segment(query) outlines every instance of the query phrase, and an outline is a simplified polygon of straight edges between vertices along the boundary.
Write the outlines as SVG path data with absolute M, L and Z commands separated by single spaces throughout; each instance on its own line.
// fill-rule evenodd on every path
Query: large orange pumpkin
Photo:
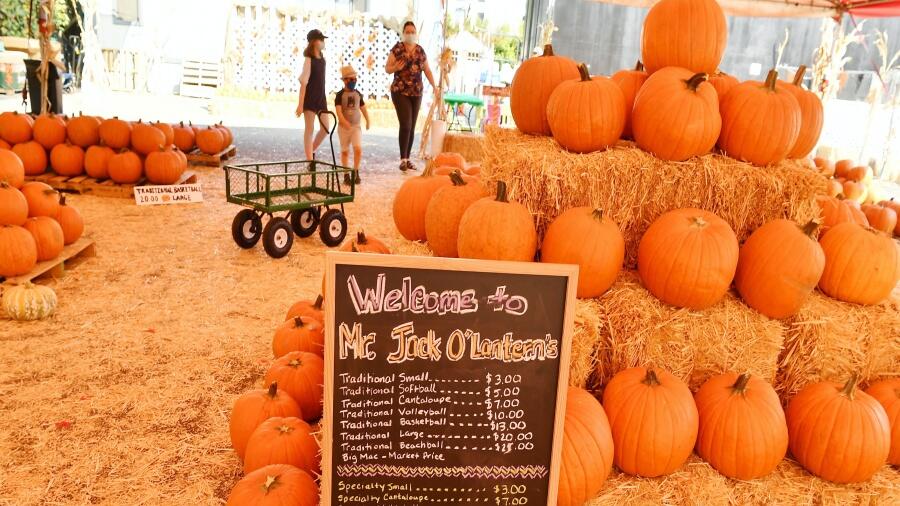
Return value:
M 643 149 L 665 160 L 680 161 L 709 152 L 718 140 L 721 127 L 718 99 L 714 88 L 706 82 L 706 74 L 694 74 L 682 68 L 672 67 L 656 72 L 649 77 L 636 96 L 632 113 L 632 130 L 636 143 Z
M 28 115 L 19 113 L 14 111 L 0 113 L 0 137 L 10 145 L 18 144 L 30 141 L 33 135 L 33 119 Z
M 824 253 L 815 236 L 818 224 L 812 221 L 801 227 L 791 220 L 777 219 L 767 223 L 755 231 L 741 247 L 734 281 L 736 289 L 747 304 L 770 318 L 782 319 L 797 313 L 818 283 L 823 271 L 825 262 Z
M 253 432 L 247 442 L 244 458 L 244 470 L 245 474 L 272 464 L 290 464 L 313 475 L 319 474 L 319 447 L 311 427 L 302 419 L 295 417 L 273 417 L 261 423 Z
M 788 432 L 785 416 L 778 396 L 773 387 L 763 379 L 749 374 L 726 373 L 709 378 L 694 395 L 699 417 L 699 429 L 697 437 L 696 450 L 699 456 L 724 475 L 734 479 L 747 480 L 763 477 L 772 472 L 785 456 L 788 445 Z
M 59 224 L 63 232 L 65 245 L 71 244 L 78 240 L 82 235 L 84 230 L 84 221 L 79 211 L 73 207 L 67 204 L 65 194 L 60 194 L 60 204 L 58 212 L 55 218 Z
M 888 200 L 882 200 L 878 204 L 891 209 L 894 210 L 898 217 L 898 222 L 894 229 L 893 235 L 900 236 L 900 203 L 892 198 Z
M 315 354 L 306 352 L 291 352 L 275 360 L 265 376 L 265 384 L 276 382 L 297 402 L 301 409 L 304 419 L 308 421 L 315 420 L 321 417 L 324 379 L 324 363 L 322 358 Z
M 557 506 L 580 506 L 597 495 L 612 469 L 614 451 L 612 436 L 608 420 L 601 404 L 588 391 L 575 387 L 569 387 L 568 391 L 565 415 Z
M 117 117 L 105 120 L 100 124 L 99 131 L 99 136 L 103 143 L 110 148 L 118 150 L 119 149 L 127 148 L 131 144 L 132 127 L 131 123 L 121 120 Z
M 859 202 L 854 200 L 845 200 L 851 215 L 854 222 L 864 227 L 869 227 L 868 219 L 865 214 L 862 210 Z
M 276 330 L 272 344 L 274 357 L 279 358 L 291 352 L 297 351 L 314 353 L 320 356 L 324 356 L 324 330 L 322 326 L 317 320 L 304 316 L 297 316 L 282 323 Z
M 749 81 L 740 84 L 729 91 L 720 104 L 722 127 L 718 145 L 728 156 L 760 166 L 764 166 L 781 161 L 789 155 L 800 133 L 802 116 L 800 106 L 794 96 L 783 88 L 777 86 L 777 71 L 770 70 L 765 82 Z
M 90 176 L 97 179 L 105 179 L 109 178 L 109 161 L 115 155 L 115 151 L 107 146 L 91 146 L 86 150 L 84 158 L 84 164 L 85 172 Z
M 143 173 L 143 165 L 139 156 L 133 152 L 128 150 L 124 150 L 110 157 L 108 164 L 108 171 L 110 179 L 116 183 L 125 184 L 130 184 L 138 182 L 141 178 Z
M 435 256 L 452 257 L 458 257 L 457 241 L 459 232 L 459 225 L 463 215 L 470 205 L 486 195 L 486 191 L 477 181 L 468 183 L 462 179 L 461 175 L 458 171 L 449 175 L 453 185 L 442 188 L 435 192 L 426 209 L 425 218 L 425 225 L 427 242 Z
M 842 301 L 868 305 L 877 304 L 888 297 L 900 278 L 900 252 L 897 245 L 890 236 L 870 228 L 865 228 L 854 223 L 841 223 L 828 230 L 820 240 L 825 256 L 825 267 L 818 287 L 828 295 Z
M 14 188 L 21 188 L 25 180 L 25 169 L 22 161 L 12 150 L 0 149 L 0 181 L 4 181 Z
M 67 133 L 69 141 L 73 144 L 82 148 L 98 144 L 100 140 L 99 129 L 101 123 L 99 119 L 93 116 L 86 116 L 82 114 L 69 120 L 67 126 Z
M 665 370 L 652 368 L 634 367 L 619 372 L 610 381 L 604 390 L 603 405 L 609 418 L 615 449 L 614 459 L 617 467 L 629 474 L 647 477 L 655 477 L 669 474 L 680 468 L 690 455 L 695 444 L 698 430 L 698 413 L 691 392 L 683 382 Z
M 467 209 L 460 220 L 457 248 L 460 257 L 480 259 L 518 261 L 533 261 L 537 248 L 537 234 L 532 216 L 526 207 L 516 202 L 510 202 L 507 198 L 507 190 L 505 182 L 497 181 L 496 197 L 486 197 L 478 200 Z
M 195 147 L 195 137 L 194 130 L 190 127 L 184 125 L 182 121 L 178 126 L 173 126 L 174 145 L 184 152 L 190 152 Z
M 625 124 L 625 98 L 619 86 L 610 79 L 600 76 L 592 78 L 585 64 L 579 64 L 580 79 L 563 81 L 552 92 L 547 104 L 547 117 L 553 136 L 561 146 L 570 151 L 581 153 L 591 152 L 605 149 L 615 144 L 621 135 Z
M 166 137 L 163 131 L 149 124 L 139 121 L 132 125 L 131 140 L 132 148 L 138 153 L 145 156 L 157 151 L 167 145 L 166 141 Z
M 549 226 L 545 234 L 541 249 L 541 261 L 550 263 L 579 264 L 577 297 L 582 298 L 600 297 L 613 284 L 623 266 L 625 247 L 623 235 L 617 224 L 612 220 L 604 215 L 602 210 L 588 207 L 576 207 L 563 212 Z
M 24 224 L 28 217 L 28 203 L 25 197 L 20 190 L 14 188 L 4 181 L 0 181 L 0 225 L 13 225 L 20 226 Z
M 217 154 L 227 147 L 225 144 L 225 138 L 221 130 L 210 126 L 205 129 L 200 130 L 195 137 L 196 144 L 200 151 L 209 155 Z
M 673 306 L 702 309 L 709 307 L 721 300 L 730 286 L 735 273 L 739 255 L 738 242 L 732 229 L 726 222 L 711 212 L 692 208 L 671 211 L 662 215 L 651 224 L 640 241 L 638 252 L 638 270 L 644 286 L 657 298 Z
M 540 135 L 550 135 L 551 131 L 547 116 L 547 104 L 553 91 L 561 82 L 580 77 L 576 62 L 570 58 L 554 55 L 552 45 L 546 44 L 542 55 L 530 58 L 524 61 L 516 71 L 510 86 L 510 105 L 511 113 L 518 129 L 527 134 Z
M 33 131 L 33 136 L 34 140 L 47 150 L 53 149 L 53 147 L 66 141 L 67 133 L 66 122 L 61 115 L 49 114 L 44 114 L 39 116 L 34 120 Z
M 356 236 L 347 241 L 341 246 L 340 251 L 347 251 L 367 253 L 390 254 L 390 250 L 383 241 L 367 234 L 362 230 L 357 232 Z
M 252 390 L 242 395 L 236 400 L 230 416 L 229 429 L 232 445 L 240 459 L 244 458 L 247 442 L 255 429 L 266 420 L 273 417 L 295 417 L 302 418 L 301 409 L 290 395 L 283 391 L 278 389 L 277 383 L 272 383 L 268 389 L 262 389 Z
M 832 382 L 821 382 L 807 385 L 790 402 L 786 411 L 790 450 L 796 460 L 811 473 L 824 479 L 838 483 L 853 483 L 867 481 L 884 465 L 889 454 L 891 431 L 887 414 L 879 402 L 867 393 L 857 390 L 858 375 L 854 374 L 843 386 Z
M 12 150 L 22 161 L 26 175 L 39 175 L 45 173 L 47 168 L 47 154 L 43 146 L 33 140 L 25 143 L 15 145 Z
M 739 84 L 739 81 L 733 76 L 717 70 L 715 73 L 709 75 L 708 81 L 715 89 L 718 97 L 720 101 L 731 89 Z
M 872 396 L 882 405 L 886 412 L 891 429 L 891 437 L 890 450 L 888 458 L 888 463 L 896 466 L 900 466 L 900 378 L 890 378 L 873 383 L 865 392 Z
M 822 103 L 818 96 L 802 87 L 802 82 L 807 67 L 800 65 L 791 83 L 778 83 L 792 94 L 797 101 L 800 109 L 801 119 L 799 134 L 794 145 L 788 154 L 788 158 L 802 158 L 807 157 L 817 143 L 824 123 L 824 111 Z
M 44 183 L 36 181 L 32 181 L 23 185 L 21 190 L 28 203 L 29 217 L 43 216 L 54 217 L 58 214 L 59 202 L 59 194 L 55 189 Z
M 37 246 L 31 233 L 23 227 L 14 225 L 0 225 L 0 276 L 9 277 L 27 274 L 34 268 L 37 262 Z
M 52 260 L 59 256 L 64 247 L 64 234 L 60 225 L 53 218 L 45 216 L 39 216 L 30 218 L 24 223 L 24 228 L 30 232 L 35 241 L 37 248 L 37 261 L 43 261 Z
M 895 211 L 889 207 L 875 204 L 862 205 L 862 210 L 865 215 L 870 226 L 875 229 L 884 232 L 889 235 L 893 234 L 897 224 L 898 217 Z
M 451 185 L 449 177 L 432 175 L 432 168 L 429 166 L 422 175 L 408 179 L 403 183 L 394 196 L 392 212 L 395 225 L 402 236 L 411 241 L 422 241 L 426 240 L 425 219 L 425 214 L 428 204 L 436 191 L 443 187 Z
M 648 75 L 644 68 L 642 62 L 638 61 L 634 69 L 627 69 L 619 70 L 611 76 L 612 81 L 616 83 L 622 91 L 625 102 L 625 122 L 621 137 L 628 139 L 633 138 L 631 123 L 632 110 L 636 96 L 646 80 Z
M 186 167 L 179 155 L 173 149 L 161 149 L 148 154 L 144 162 L 144 168 L 147 179 L 152 183 L 160 185 L 171 185 L 176 183 L 181 177 Z
M 641 56 L 647 71 L 651 74 L 665 67 L 679 67 L 687 69 L 694 73 L 714 73 L 717 69 L 725 50 L 727 41 L 727 28 L 726 19 L 720 5 L 714 0 L 661 0 L 652 6 L 644 21 L 641 44 Z
M 152 126 L 158 129 L 163 132 L 165 139 L 165 145 L 170 145 L 174 143 L 174 129 L 170 124 L 157 121 L 157 122 L 152 123 Z
M 84 150 L 77 145 L 68 143 L 56 145 L 51 151 L 50 156 L 51 167 L 57 174 L 65 176 L 80 176 L 84 171 Z
M 315 481 L 309 474 L 291 465 L 272 464 L 256 470 L 248 474 L 237 483 L 229 495 L 226 506 L 281 506 L 285 505 L 300 506 L 319 506 L 319 491 Z
M 1 139 L 0 140 L 0 150 L 4 149 L 7 150 L 11 150 L 12 148 L 9 143 Z
M 323 307 L 324 297 L 320 294 L 314 301 L 302 300 L 295 303 L 289 308 L 285 321 L 301 316 L 311 318 L 319 323 L 324 329 L 324 314 Z
M 435 156 L 432 162 L 433 167 L 452 167 L 463 171 L 467 165 L 465 158 L 460 153 L 454 152 L 443 152 Z

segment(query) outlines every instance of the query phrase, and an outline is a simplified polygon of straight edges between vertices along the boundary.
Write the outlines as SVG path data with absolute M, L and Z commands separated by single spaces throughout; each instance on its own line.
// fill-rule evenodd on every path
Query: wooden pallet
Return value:
M 188 160 L 189 164 L 214 167 L 221 167 L 224 161 L 234 157 L 236 154 L 236 145 L 232 145 L 217 154 L 210 155 L 203 153 L 198 149 L 196 149 L 186 155 Z
M 109 179 L 100 180 L 84 175 L 75 177 L 63 176 L 50 172 L 35 176 L 26 176 L 26 181 L 38 181 L 43 182 L 60 191 L 105 197 L 134 198 L 134 187 L 152 184 L 143 178 L 137 184 L 118 184 Z M 174 184 L 191 184 L 197 182 L 197 177 L 195 172 L 188 170 L 183 173 L 181 178 Z
M 0 277 L 0 282 L 10 285 L 18 285 L 42 277 L 49 276 L 55 278 L 59 278 L 64 275 L 66 266 L 72 267 L 85 259 L 96 256 L 96 250 L 94 241 L 88 238 L 82 237 L 74 243 L 64 247 L 63 251 L 57 258 L 39 263 L 27 274 L 6 279 Z

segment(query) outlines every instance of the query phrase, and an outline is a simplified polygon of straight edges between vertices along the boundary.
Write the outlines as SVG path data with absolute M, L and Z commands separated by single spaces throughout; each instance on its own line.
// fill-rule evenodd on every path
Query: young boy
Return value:
M 353 147 L 353 164 L 355 183 L 360 184 L 359 167 L 362 153 L 361 138 L 360 115 L 365 118 L 367 131 L 370 126 L 369 116 L 361 93 L 355 89 L 357 80 L 357 74 L 353 67 L 348 65 L 341 68 L 341 74 L 344 88 L 338 92 L 335 98 L 336 113 L 338 118 L 338 131 L 341 148 L 341 165 L 348 166 L 349 151 L 351 146 Z M 350 184 L 350 175 L 345 173 L 344 180 L 345 184 Z

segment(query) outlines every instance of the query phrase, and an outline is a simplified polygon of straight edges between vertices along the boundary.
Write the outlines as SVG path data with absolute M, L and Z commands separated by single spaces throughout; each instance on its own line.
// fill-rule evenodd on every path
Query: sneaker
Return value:
M 350 185 L 351 183 L 351 179 L 349 174 L 347 173 L 345 173 L 343 179 L 343 183 L 346 185 Z
M 355 184 L 361 184 L 361 180 L 358 171 L 355 176 Z
M 408 169 L 408 166 L 409 162 L 407 161 L 401 161 L 399 167 L 400 170 L 404 172 Z
M 419 169 L 410 161 L 408 161 L 407 164 L 407 170 L 416 171 Z

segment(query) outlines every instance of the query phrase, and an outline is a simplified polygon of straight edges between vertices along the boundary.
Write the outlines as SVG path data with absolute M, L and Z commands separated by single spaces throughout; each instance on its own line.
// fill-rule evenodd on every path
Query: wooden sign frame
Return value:
M 336 264 L 375 267 L 421 269 L 501 274 L 558 276 L 568 278 L 564 308 L 556 401 L 548 489 L 548 506 L 556 506 L 557 500 L 564 421 L 565 416 L 578 275 L 578 265 L 457 259 L 417 256 L 387 255 L 328 251 L 326 255 L 325 283 L 326 293 L 335 294 Z M 335 297 L 325 297 L 326 333 L 324 403 L 322 430 L 322 472 L 320 484 L 321 496 L 320 504 L 328 506 L 332 504 L 332 446 L 334 434 L 333 418 L 335 342 Z

